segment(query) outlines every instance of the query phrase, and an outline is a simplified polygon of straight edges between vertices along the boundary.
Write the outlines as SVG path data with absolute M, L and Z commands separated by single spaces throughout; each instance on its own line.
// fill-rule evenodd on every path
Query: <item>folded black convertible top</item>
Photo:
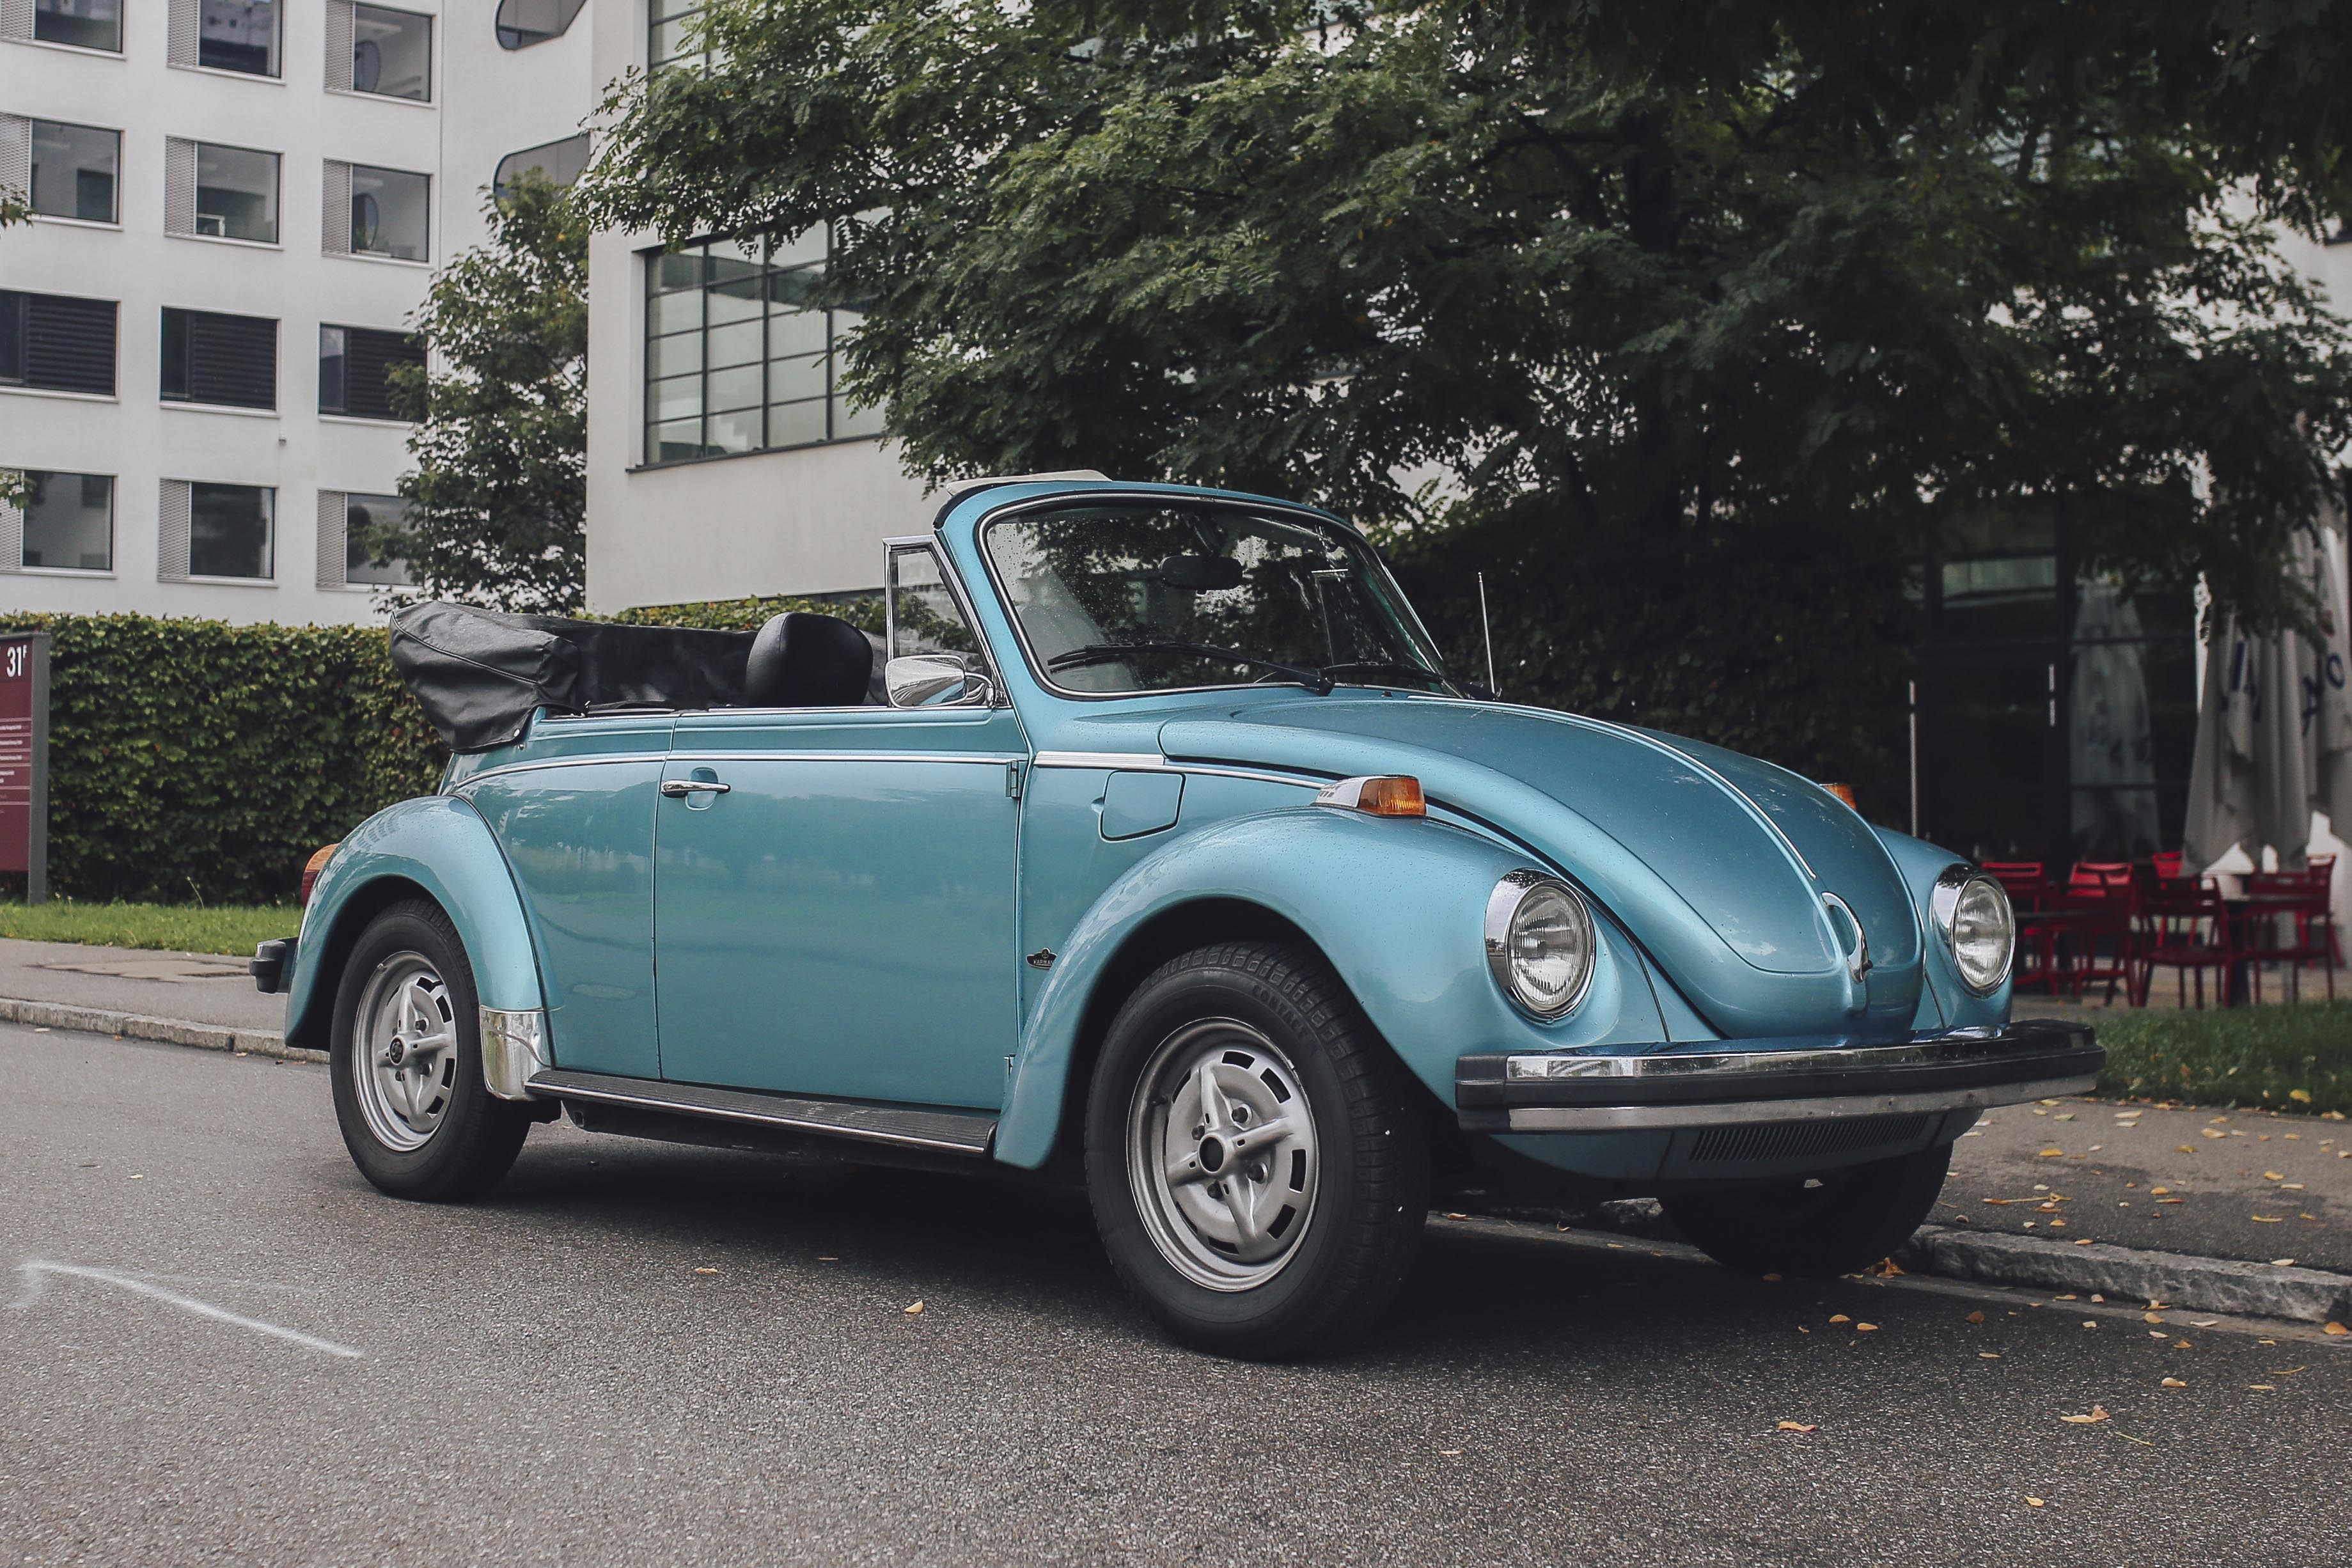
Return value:
M 436 601 L 407 606 L 392 616 L 390 657 L 437 731 L 458 753 L 487 752 L 518 740 L 536 708 L 573 714 L 614 705 L 701 710 L 740 703 L 752 633 L 617 624 L 506 613 Z

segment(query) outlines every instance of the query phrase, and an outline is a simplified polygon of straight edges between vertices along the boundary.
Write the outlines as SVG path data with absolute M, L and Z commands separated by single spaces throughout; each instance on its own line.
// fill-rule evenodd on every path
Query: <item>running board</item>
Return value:
M 530 1077 L 526 1086 L 533 1094 L 758 1126 L 857 1142 L 981 1158 L 988 1152 L 997 1119 L 984 1112 L 880 1106 L 668 1082 L 550 1068 Z

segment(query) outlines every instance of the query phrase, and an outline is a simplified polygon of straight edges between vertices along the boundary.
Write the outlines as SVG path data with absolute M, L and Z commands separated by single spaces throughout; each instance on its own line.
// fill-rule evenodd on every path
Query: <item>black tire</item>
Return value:
M 1797 1180 L 1735 1189 L 1670 1195 L 1660 1200 L 1667 1215 L 1692 1242 L 1725 1266 L 1752 1274 L 1776 1273 L 1789 1278 L 1829 1278 L 1856 1272 L 1882 1260 L 1906 1241 L 1930 1214 L 1946 1181 L 1952 1146 L 1948 1144 L 1822 1176 L 1816 1187 Z
M 459 1201 L 477 1195 L 503 1178 L 520 1149 L 533 1119 L 529 1106 L 495 1098 L 483 1086 L 476 986 L 462 941 L 445 912 L 430 900 L 416 900 L 388 907 L 367 925 L 349 955 L 335 997 L 331 1042 L 331 1072 L 335 1110 L 343 1139 L 356 1166 L 375 1187 L 393 1196 L 424 1201 Z M 445 1047 L 446 1071 L 436 1058 L 428 1088 L 420 1090 L 432 1123 L 414 1147 L 398 1147 L 389 1137 L 417 1137 L 417 1129 L 393 1124 L 389 1134 L 372 1125 L 360 1080 L 360 1009 L 371 1002 L 371 987 L 415 969 L 420 962 L 438 982 L 438 1013 L 454 1037 L 454 1047 Z M 390 1107 L 378 1099 L 374 1113 L 381 1119 Z
M 1337 1345 L 1367 1330 L 1395 1298 L 1415 1255 L 1429 1205 L 1429 1138 L 1415 1088 L 1330 967 L 1311 952 L 1272 942 L 1242 942 L 1201 948 L 1166 963 L 1139 984 L 1110 1025 L 1092 1080 L 1086 1122 L 1086 1173 L 1096 1222 L 1114 1269 L 1133 1296 L 1177 1338 L 1202 1350 L 1249 1359 L 1276 1359 Z M 1262 1126 L 1283 1121 L 1303 1093 L 1313 1142 L 1304 1153 L 1291 1142 L 1265 1145 L 1265 1155 L 1217 1154 L 1262 1202 L 1255 1206 L 1223 1196 L 1227 1184 L 1192 1177 L 1238 1221 L 1245 1207 L 1279 1211 L 1246 1242 L 1263 1247 L 1270 1231 L 1283 1249 L 1278 1262 L 1228 1261 L 1237 1277 L 1205 1286 L 1223 1261 L 1201 1227 L 1185 1234 L 1175 1200 L 1156 1194 L 1137 1149 L 1159 1149 L 1151 1126 L 1164 1138 L 1196 1138 L 1171 1120 L 1198 1078 L 1181 1071 L 1182 1051 L 1197 1052 L 1202 1074 L 1214 1076 L 1245 1058 L 1235 1089 L 1217 1094 L 1241 1140 L 1247 1098 L 1262 1101 Z M 1176 1073 L 1173 1093 L 1144 1092 L 1144 1074 Z M 1303 1215 L 1286 1205 L 1292 1192 L 1304 1192 Z M 1246 1270 L 1272 1267 L 1270 1277 L 1253 1279 Z M 1205 1171 L 1207 1142 L 1193 1143 Z

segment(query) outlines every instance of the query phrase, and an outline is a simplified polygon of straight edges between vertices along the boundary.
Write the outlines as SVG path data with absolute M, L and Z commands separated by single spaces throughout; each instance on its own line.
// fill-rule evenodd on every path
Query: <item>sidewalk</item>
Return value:
M 243 960 L 216 955 L 0 939 L 0 1020 L 132 1036 L 216 1048 L 294 1054 L 282 1046 L 285 998 L 257 993 Z

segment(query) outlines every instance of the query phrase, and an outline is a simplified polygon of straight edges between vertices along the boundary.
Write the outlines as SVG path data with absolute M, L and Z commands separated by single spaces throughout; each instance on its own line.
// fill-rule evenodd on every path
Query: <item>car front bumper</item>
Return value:
M 1856 1046 L 1824 1040 L 1715 1041 L 1636 1050 L 1616 1047 L 1562 1052 L 1465 1056 L 1457 1062 L 1455 1102 L 1465 1131 L 1521 1133 L 1665 1131 L 1969 1110 L 2086 1091 L 2095 1084 L 2105 1057 L 2090 1027 L 2054 1020 L 2020 1020 L 2000 1029 L 1968 1028 L 1920 1034 L 1898 1045 Z

